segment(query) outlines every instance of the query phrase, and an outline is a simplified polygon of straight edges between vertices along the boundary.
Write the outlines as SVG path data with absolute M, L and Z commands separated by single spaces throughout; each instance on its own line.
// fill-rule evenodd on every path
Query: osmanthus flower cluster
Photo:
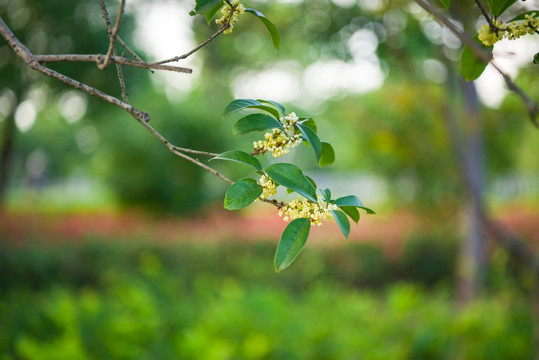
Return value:
M 253 15 L 261 21 L 268 31 L 271 37 L 274 46 L 277 50 L 280 45 L 280 39 L 279 34 L 274 24 L 259 11 L 251 8 L 246 8 L 237 0 L 195 0 L 195 8 L 190 13 L 191 16 L 200 15 L 204 15 L 208 23 L 209 24 L 219 11 L 221 11 L 222 16 L 214 22 L 220 25 L 230 25 L 222 32 L 225 34 L 229 34 L 232 32 L 234 25 L 238 20 L 238 15 L 245 13 L 249 13 Z
M 274 195 L 278 192 L 276 188 L 277 186 L 273 180 L 266 175 L 262 175 L 259 180 L 258 182 L 259 184 L 262 188 L 262 194 L 259 196 L 264 199 Z
M 228 22 L 229 26 L 224 32 L 224 34 L 229 34 L 233 31 L 233 26 L 237 21 L 237 16 L 242 14 L 246 11 L 242 4 L 240 4 L 238 0 L 232 0 L 226 5 L 221 9 L 222 17 L 216 20 L 215 22 L 220 25 L 224 24 Z
M 294 220 L 300 218 L 306 218 L 310 220 L 311 224 L 320 226 L 323 222 L 331 217 L 331 210 L 338 210 L 338 208 L 335 204 L 319 202 L 315 203 L 304 198 L 299 197 L 286 205 L 278 212 L 279 216 L 284 216 L 283 220 L 285 221 Z
M 269 152 L 275 157 L 279 157 L 293 148 L 302 144 L 310 147 L 319 166 L 332 164 L 335 158 L 333 147 L 328 143 L 321 141 L 318 135 L 316 122 L 311 118 L 299 117 L 294 113 L 287 113 L 283 105 L 273 101 L 248 99 L 237 99 L 228 104 L 224 111 L 224 118 L 237 114 L 241 114 L 232 127 L 232 133 L 237 136 L 264 131 L 264 140 L 254 141 L 254 151 L 250 153 L 238 150 L 229 151 L 218 155 L 211 159 L 232 161 L 249 166 L 259 178 L 244 177 L 233 183 L 225 193 L 224 208 L 231 210 L 241 209 L 258 200 L 270 203 L 277 206 L 279 216 L 289 223 L 284 230 L 278 245 L 275 257 L 275 270 L 279 271 L 289 266 L 298 255 L 307 240 L 311 225 L 319 225 L 331 218 L 335 219 L 346 239 L 350 231 L 350 219 L 357 223 L 360 217 L 359 208 L 370 214 L 375 213 L 370 209 L 365 207 L 357 197 L 352 195 L 332 199 L 331 190 L 318 188 L 315 181 L 304 174 L 298 166 L 290 163 L 276 163 L 263 167 L 259 159 L 265 159 L 264 155 Z M 280 186 L 288 193 L 296 192 L 300 197 L 287 203 L 269 198 L 277 194 Z
M 474 49 L 468 45 L 464 45 L 460 61 L 460 73 L 466 81 L 472 81 L 478 78 L 482 74 L 492 57 L 493 45 L 502 39 L 506 39 L 513 40 L 529 34 L 535 34 L 539 33 L 539 10 L 526 11 L 505 22 L 499 19 L 519 0 L 477 0 L 475 3 L 483 15 L 487 23 L 478 30 L 477 39 L 478 45 L 483 46 L 483 51 L 478 54 L 477 47 Z M 533 63 L 539 63 L 539 53 L 536 53 L 533 58 Z M 449 7 L 452 0 L 443 0 L 442 2 L 445 7 Z M 534 112 L 530 110 L 531 119 L 535 118 Z M 508 83 L 509 87 L 514 89 L 516 85 Z M 506 76 L 506 82 L 511 80 Z M 484 1 L 488 6 L 483 7 Z
M 511 40 L 513 40 L 529 34 L 533 34 L 539 32 L 539 19 L 537 16 L 536 12 L 529 12 L 521 15 L 507 23 L 497 20 L 492 20 L 492 26 L 489 24 L 484 24 L 482 28 L 478 30 L 478 39 L 486 46 L 491 46 L 500 40 L 504 38 Z
M 253 143 L 255 153 L 260 154 L 270 151 L 274 157 L 279 157 L 290 152 L 290 149 L 299 145 L 303 140 L 298 130 L 295 125 L 299 119 L 294 112 L 284 117 L 280 117 L 279 120 L 282 124 L 282 128 L 276 128 L 272 129 L 272 132 L 264 133 L 265 141 L 260 140 Z

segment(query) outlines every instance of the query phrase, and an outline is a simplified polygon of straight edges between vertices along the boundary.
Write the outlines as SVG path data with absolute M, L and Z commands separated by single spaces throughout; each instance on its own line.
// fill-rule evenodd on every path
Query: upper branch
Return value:
M 35 55 L 36 60 L 41 63 L 64 62 L 93 62 L 101 65 L 105 60 L 103 55 L 85 54 L 61 54 L 59 55 Z M 150 69 L 163 70 L 184 73 L 192 73 L 192 69 L 188 68 L 166 65 L 136 61 L 123 57 L 115 56 L 110 56 L 110 62 L 112 63 L 142 68 Z
M 538 112 L 538 106 L 521 88 L 517 86 L 510 76 L 505 73 L 491 58 L 488 52 L 483 49 L 467 34 L 463 32 L 443 14 L 435 8 L 426 0 L 415 0 L 417 4 L 418 4 L 435 17 L 440 22 L 446 26 L 450 30 L 466 45 L 471 49 L 478 59 L 486 63 L 490 62 L 493 66 L 502 76 L 508 88 L 519 96 L 526 106 L 529 115 L 531 120 L 535 126 L 539 127 L 539 125 L 536 120 Z
M 181 148 L 172 144 L 161 134 L 148 124 L 150 117 L 147 113 L 140 110 L 129 104 L 99 90 L 71 78 L 58 72 L 43 66 L 41 62 L 50 62 L 61 61 L 62 56 L 48 55 L 36 56 L 25 46 L 20 42 L 5 23 L 0 16 L 0 33 L 19 57 L 31 68 L 42 73 L 65 83 L 70 86 L 102 99 L 125 110 L 171 151 L 172 153 L 189 161 L 217 176 L 230 184 L 235 183 L 214 169 L 187 155 L 183 152 L 212 156 L 218 155 L 194 150 Z M 141 64 L 135 61 L 130 61 L 129 65 L 159 69 L 160 68 L 176 68 L 162 65 Z M 70 57 L 74 61 L 79 61 L 78 57 L 83 56 L 89 61 L 96 61 L 93 55 L 65 55 L 66 61 Z M 128 59 L 111 57 L 111 60 L 118 59 L 123 59 L 122 62 Z
M 230 25 L 229 24 L 225 24 L 219 28 L 218 31 L 211 36 L 199 45 L 190 51 L 182 55 L 173 57 L 173 58 L 168 59 L 151 63 L 157 65 L 172 62 L 181 60 L 185 59 L 206 45 L 230 27 Z
M 110 40 L 109 47 L 106 56 L 104 60 L 101 64 L 98 64 L 98 67 L 102 70 L 106 69 L 110 61 L 111 56 L 113 55 L 116 37 L 118 32 L 124 10 L 125 4 L 125 0 L 121 0 L 116 21 L 114 28 L 111 29 L 110 19 L 108 19 L 108 13 L 105 5 L 103 0 L 100 0 L 101 10 L 102 8 L 103 16 L 107 24 Z

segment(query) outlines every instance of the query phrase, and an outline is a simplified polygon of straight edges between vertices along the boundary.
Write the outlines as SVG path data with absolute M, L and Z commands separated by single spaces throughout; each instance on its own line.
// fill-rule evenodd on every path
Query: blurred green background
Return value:
M 319 170 L 308 150 L 298 150 L 283 160 L 300 162 L 309 175 L 337 195 L 355 194 L 379 215 L 362 218 L 346 246 L 337 228 L 319 234 L 287 271 L 276 275 L 271 264 L 282 223 L 272 209 L 261 206 L 227 215 L 221 204 L 227 184 L 169 152 L 126 113 L 26 68 L 2 39 L 0 43 L 0 121 L 2 162 L 0 172 L 0 359 L 533 359 L 538 345 L 534 343 L 533 274 L 483 234 L 484 257 L 474 296 L 463 295 L 462 251 L 469 238 L 467 210 L 472 202 L 466 190 L 461 155 L 473 160 L 484 201 L 493 215 L 535 249 L 539 239 L 539 132 L 531 125 L 521 100 L 507 92 L 490 69 L 472 86 L 458 78 L 460 42 L 411 1 L 353 0 L 299 0 L 295 1 L 249 1 L 244 4 L 262 11 L 279 29 L 282 47 L 276 52 L 264 27 L 253 17 L 242 15 L 231 34 L 217 38 L 182 65 L 193 67 L 194 75 L 153 73 L 124 67 L 130 103 L 152 115 L 151 125 L 177 145 L 217 153 L 233 149 L 248 151 L 254 138 L 235 138 L 229 133 L 234 120 L 220 117 L 225 104 L 238 97 L 263 98 L 282 102 L 290 112 L 316 118 L 321 139 L 333 143 L 337 159 L 334 165 Z M 33 53 L 104 53 L 109 43 L 97 1 L 0 0 L 0 16 Z M 120 34 L 148 62 L 186 53 L 217 30 L 216 25 L 187 14 L 195 5 L 189 1 L 137 1 L 129 1 Z M 529 56 L 538 51 L 537 34 L 515 44 L 498 44 L 494 52 L 532 99 L 539 99 L 538 69 Z M 116 96 L 120 96 L 114 67 L 101 71 L 93 64 L 51 64 L 50 67 Z M 472 33 L 480 16 L 469 1 L 454 1 L 450 14 Z M 212 163 L 218 169 L 234 180 L 246 175 L 242 167 Z M 251 225 L 259 218 L 276 219 L 264 223 L 256 232 Z M 112 19 L 119 2 L 109 1 Z

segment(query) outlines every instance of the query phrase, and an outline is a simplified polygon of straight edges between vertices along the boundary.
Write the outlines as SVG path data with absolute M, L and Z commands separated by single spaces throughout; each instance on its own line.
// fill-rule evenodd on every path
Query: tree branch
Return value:
M 517 86 L 514 82 L 491 58 L 490 54 L 486 51 L 467 34 L 463 32 L 443 14 L 435 8 L 426 0 L 415 0 L 415 2 L 436 18 L 440 22 L 443 24 L 461 40 L 466 45 L 470 48 L 478 59 L 486 63 L 490 62 L 493 66 L 502 76 L 508 88 L 520 97 L 527 109 L 530 119 L 535 126 L 539 127 L 539 125 L 536 120 L 538 113 L 538 106 L 524 91 Z
M 97 64 L 101 71 L 102 70 L 107 69 L 110 59 L 113 54 L 115 46 L 115 42 L 116 38 L 119 28 L 124 10 L 125 4 L 125 0 L 121 0 L 116 21 L 114 28 L 111 29 L 111 24 L 107 9 L 105 4 L 103 0 L 99 0 L 103 16 L 107 24 L 108 31 L 110 40 L 109 47 L 104 60 L 102 64 Z
M 0 33 L 19 57 L 31 68 L 44 74 L 61 81 L 70 86 L 97 97 L 119 107 L 127 112 L 141 124 L 174 154 L 193 163 L 198 166 L 215 175 L 230 184 L 235 183 L 214 169 L 183 153 L 186 152 L 210 156 L 216 156 L 216 154 L 181 148 L 172 144 L 161 134 L 148 124 L 150 117 L 147 113 L 137 109 L 131 105 L 99 90 L 71 78 L 53 70 L 43 66 L 39 59 L 46 63 L 45 60 L 58 61 L 58 56 L 36 56 L 20 42 L 5 23 L 0 16 Z M 81 55 L 67 55 L 67 57 L 73 57 L 77 58 Z M 155 68 L 161 68 L 165 65 L 154 65 Z M 93 55 L 86 55 L 84 57 L 93 59 Z M 112 61 L 116 58 L 111 57 Z
M 104 56 L 100 54 L 97 55 L 93 54 L 60 54 L 58 55 L 34 55 L 36 60 L 41 63 L 66 62 L 93 62 L 97 64 L 104 62 Z M 170 71 L 182 73 L 192 73 L 192 69 L 183 67 L 156 64 L 154 63 L 148 63 L 136 61 L 123 57 L 115 56 L 111 56 L 110 60 L 112 63 L 141 68 L 150 69 Z
M 122 98 L 124 102 L 129 103 L 128 99 L 127 92 L 122 70 L 120 64 L 115 64 L 117 72 L 118 79 L 120 84 Z M 106 8 L 105 4 L 100 0 L 101 9 L 102 11 L 102 15 L 106 23 L 109 36 L 111 36 L 112 32 L 110 19 Z M 112 55 L 117 56 L 117 51 L 115 46 L 112 46 Z

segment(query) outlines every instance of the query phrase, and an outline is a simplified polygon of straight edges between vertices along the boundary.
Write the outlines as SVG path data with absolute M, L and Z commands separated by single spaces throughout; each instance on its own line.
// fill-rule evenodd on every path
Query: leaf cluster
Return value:
M 257 176 L 267 176 L 275 185 L 285 187 L 288 193 L 295 192 L 314 204 L 322 204 L 331 214 L 339 226 L 344 235 L 347 239 L 351 228 L 348 218 L 358 223 L 360 217 L 358 209 L 362 209 L 369 214 L 375 214 L 372 210 L 364 206 L 358 198 L 353 195 L 332 199 L 330 189 L 318 189 L 316 182 L 311 178 L 305 175 L 299 167 L 290 163 L 274 163 L 264 168 L 256 156 L 261 156 L 260 152 L 249 153 L 239 150 L 231 150 L 216 156 L 210 160 L 224 160 L 243 164 L 250 167 Z M 258 99 L 238 99 L 229 103 L 224 110 L 223 116 L 227 117 L 236 113 L 250 111 L 237 120 L 232 128 L 232 133 L 237 136 L 274 129 L 286 130 L 283 124 L 283 118 L 287 114 L 284 106 L 274 101 Z M 284 230 L 276 251 L 274 263 L 276 271 L 282 270 L 289 266 L 297 257 L 308 239 L 312 219 L 303 217 L 292 220 Z M 264 189 L 262 185 L 252 178 L 244 177 L 233 183 L 226 192 L 224 202 L 224 208 L 231 210 L 243 209 L 259 199 L 266 200 L 282 208 L 286 204 L 261 198 Z M 315 120 L 310 118 L 299 118 L 293 125 L 293 132 L 300 134 L 304 144 L 312 149 L 320 167 L 334 163 L 335 155 L 332 145 L 321 141 L 317 133 L 317 126 Z M 328 205 L 334 205 L 336 209 L 331 209 Z

